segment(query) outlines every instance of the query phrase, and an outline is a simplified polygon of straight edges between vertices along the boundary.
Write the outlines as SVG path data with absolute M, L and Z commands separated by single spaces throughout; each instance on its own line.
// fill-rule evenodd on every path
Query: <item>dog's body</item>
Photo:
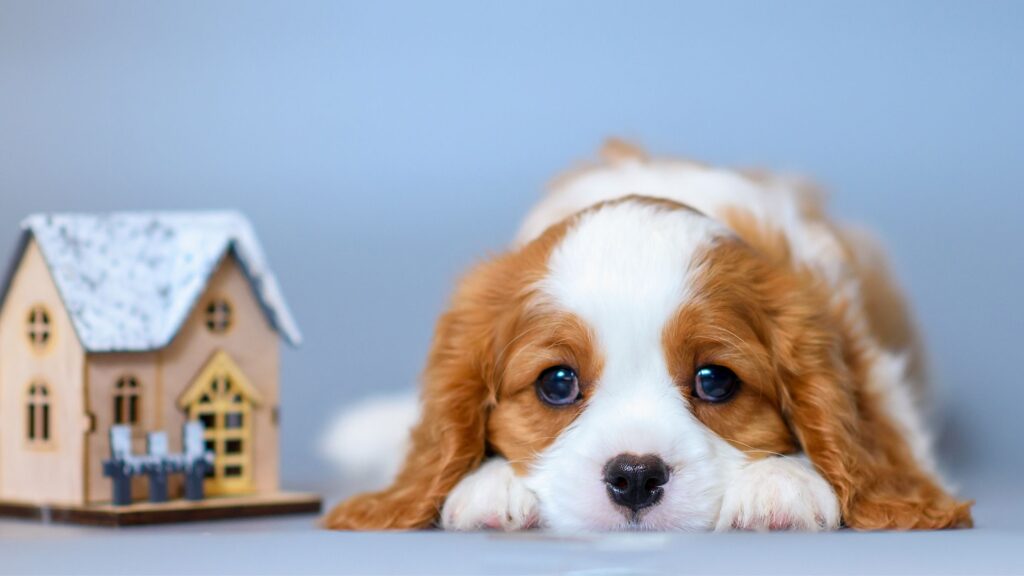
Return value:
M 344 502 L 326 518 L 329 528 L 419 528 L 437 520 L 448 529 L 549 527 L 564 530 L 649 529 L 835 529 L 843 522 L 857 528 L 934 528 L 970 525 L 969 505 L 953 500 L 939 481 L 919 410 L 924 373 L 919 343 L 902 298 L 876 244 L 827 220 L 815 191 L 791 179 L 737 173 L 684 162 L 648 159 L 636 149 L 615 142 L 605 149 L 605 163 L 565 176 L 527 218 L 510 252 L 479 267 L 463 281 L 449 312 L 441 319 L 426 371 L 422 413 L 405 466 L 389 489 Z

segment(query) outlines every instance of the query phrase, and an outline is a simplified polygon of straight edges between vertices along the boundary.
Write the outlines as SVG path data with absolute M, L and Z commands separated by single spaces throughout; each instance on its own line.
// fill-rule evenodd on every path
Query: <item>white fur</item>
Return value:
M 715 529 L 719 531 L 738 530 L 799 530 L 808 531 L 831 530 L 838 528 L 840 521 L 840 512 L 837 498 L 831 486 L 820 476 L 806 457 L 784 457 L 767 458 L 749 462 L 727 487 Z
M 726 480 L 740 471 L 746 457 L 700 423 L 692 413 L 668 370 L 661 340 L 663 328 L 687 297 L 693 258 L 726 231 L 711 220 L 686 211 L 670 211 L 639 204 L 619 204 L 584 216 L 568 233 L 549 259 L 549 275 L 540 287 L 556 307 L 572 311 L 594 331 L 605 368 L 584 411 L 537 459 L 526 479 L 539 498 L 544 525 L 559 530 L 662 529 L 708 529 L 714 526 Z M 658 455 L 673 470 L 660 502 L 634 519 L 626 516 L 608 497 L 602 471 L 607 462 L 623 452 Z
M 496 456 L 483 464 L 478 469 L 463 478 L 447 498 L 441 511 L 441 525 L 443 529 L 464 531 L 482 529 L 519 530 L 533 527 L 539 520 L 537 497 L 527 487 L 522 478 L 518 477 L 505 459 Z
M 887 414 L 908 444 L 917 462 L 925 472 L 934 476 L 948 489 L 952 488 L 941 475 L 934 457 L 932 438 L 925 427 L 920 408 L 912 393 L 912 387 L 906 376 L 906 356 L 902 354 L 895 354 L 879 349 L 874 349 L 866 389 L 882 398 L 881 403 Z

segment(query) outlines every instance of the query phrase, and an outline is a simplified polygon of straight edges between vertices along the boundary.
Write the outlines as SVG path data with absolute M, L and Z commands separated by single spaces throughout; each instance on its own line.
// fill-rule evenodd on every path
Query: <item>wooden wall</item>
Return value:
M 85 492 L 83 468 L 85 455 L 84 442 L 88 424 L 85 411 L 84 354 L 40 250 L 34 241 L 29 242 L 0 312 L 0 499 L 67 504 L 83 503 Z M 49 391 L 50 413 L 50 441 L 43 444 L 29 443 L 27 436 L 27 395 L 30 384 L 36 381 L 45 383 Z M 27 336 L 28 311 L 36 304 L 42 304 L 49 313 L 51 341 L 43 351 L 34 349 Z
M 96 417 L 96 428 L 89 441 L 88 498 L 92 502 L 110 499 L 110 480 L 102 476 L 101 460 L 109 456 L 108 430 L 113 418 L 113 391 L 117 379 L 126 374 L 134 374 L 143 390 L 142 402 L 143 418 L 135 443 L 138 451 L 144 450 L 144 432 L 161 428 L 168 433 L 170 450 L 181 451 L 181 429 L 186 417 L 176 402 L 217 350 L 225 350 L 242 370 L 262 397 L 263 404 L 254 408 L 252 425 L 253 443 L 253 479 L 255 492 L 272 492 L 278 490 L 279 442 L 277 425 L 274 415 L 278 405 L 279 357 L 280 338 L 268 322 L 261 306 L 239 264 L 232 255 L 224 259 L 172 343 L 161 351 L 141 354 L 91 354 L 88 359 L 89 408 Z M 232 326 L 226 333 L 218 334 L 206 329 L 204 312 L 208 301 L 224 296 L 232 306 Z

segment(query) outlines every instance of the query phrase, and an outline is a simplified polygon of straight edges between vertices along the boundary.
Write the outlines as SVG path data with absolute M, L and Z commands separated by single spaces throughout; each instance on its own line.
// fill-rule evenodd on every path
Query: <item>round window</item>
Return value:
M 224 333 L 228 331 L 231 325 L 232 320 L 231 315 L 232 311 L 229 303 L 223 299 L 214 299 L 207 304 L 205 311 L 205 320 L 207 328 L 212 332 L 217 333 Z

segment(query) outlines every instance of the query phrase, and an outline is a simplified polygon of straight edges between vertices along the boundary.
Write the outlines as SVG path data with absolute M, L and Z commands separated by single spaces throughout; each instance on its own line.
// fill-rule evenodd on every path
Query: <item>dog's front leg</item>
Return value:
M 815 469 L 805 456 L 778 456 L 748 462 L 726 489 L 716 529 L 720 531 L 735 530 L 790 530 L 817 531 L 838 529 L 840 522 L 839 502 L 830 485 Z
M 538 501 L 533 492 L 527 488 L 522 478 L 516 475 L 512 467 L 503 457 L 492 457 L 484 462 L 480 467 L 463 478 L 447 497 L 441 512 L 441 527 L 447 530 L 468 530 L 491 529 L 510 531 L 532 528 L 538 524 Z

